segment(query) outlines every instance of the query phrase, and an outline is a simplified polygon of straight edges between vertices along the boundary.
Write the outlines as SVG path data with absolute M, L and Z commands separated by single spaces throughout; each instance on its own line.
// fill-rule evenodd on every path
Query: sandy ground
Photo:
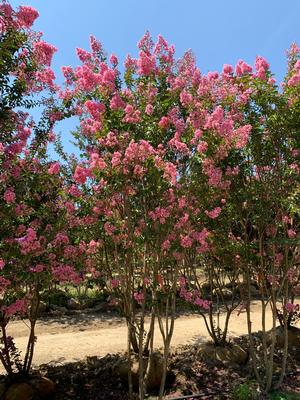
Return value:
M 37 340 L 33 364 L 35 366 L 47 363 L 59 364 L 83 359 L 87 356 L 102 356 L 108 353 L 122 352 L 126 350 L 127 330 L 124 319 L 113 315 L 96 313 L 81 313 L 76 315 L 51 318 L 43 318 L 38 321 L 36 329 Z M 194 314 L 180 316 L 176 319 L 172 345 L 174 347 L 185 344 L 191 344 L 197 342 L 203 342 L 209 338 L 202 317 Z M 10 325 L 8 333 L 14 337 L 18 348 L 24 351 L 27 342 L 28 328 L 25 321 L 14 321 L 9 324 Z M 238 315 L 234 311 L 230 322 L 229 331 L 230 336 L 235 336 L 243 334 L 247 332 L 246 316 L 245 312 Z M 261 329 L 261 323 L 260 302 L 254 302 L 252 309 L 252 327 L 253 331 Z M 158 347 L 162 346 L 162 341 L 158 329 L 156 329 L 155 346 Z M 267 329 L 271 328 L 271 313 L 268 309 L 267 316 Z

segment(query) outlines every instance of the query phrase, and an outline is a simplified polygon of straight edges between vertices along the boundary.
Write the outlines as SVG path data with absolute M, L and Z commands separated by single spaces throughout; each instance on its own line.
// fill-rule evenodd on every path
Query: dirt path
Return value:
M 88 356 L 102 356 L 108 353 L 122 352 L 126 350 L 127 331 L 124 319 L 116 316 L 103 315 L 99 314 L 88 314 L 82 313 L 77 315 L 38 320 L 36 332 L 38 339 L 36 347 L 33 365 L 37 366 L 44 363 L 62 363 L 80 360 Z M 208 337 L 203 320 L 200 316 L 195 315 L 179 316 L 176 321 L 172 344 L 173 348 L 179 345 L 205 341 Z M 10 324 L 9 334 L 14 337 L 18 348 L 24 351 L 27 339 L 28 328 L 24 321 L 15 321 Z M 229 335 L 234 336 L 243 334 L 247 332 L 246 320 L 246 313 L 238 315 L 236 311 L 232 316 L 229 329 Z M 260 319 L 261 317 L 259 301 L 253 304 L 252 323 L 253 331 L 261 329 L 261 324 Z M 157 328 L 155 340 L 155 346 L 160 347 L 162 342 Z M 271 313 L 268 309 L 267 320 L 267 329 L 271 328 Z

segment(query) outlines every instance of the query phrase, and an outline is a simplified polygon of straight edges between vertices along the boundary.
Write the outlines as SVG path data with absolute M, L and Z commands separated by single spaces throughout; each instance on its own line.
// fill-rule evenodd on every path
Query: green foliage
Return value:
M 287 393 L 279 392 L 275 391 L 277 392 L 272 392 L 270 395 L 270 400 L 300 400 L 300 394 L 294 393 Z
M 255 393 L 253 389 L 249 384 L 245 383 L 241 384 L 239 384 L 239 385 L 235 387 L 232 393 L 232 399 L 235 400 L 254 400 L 256 397 Z

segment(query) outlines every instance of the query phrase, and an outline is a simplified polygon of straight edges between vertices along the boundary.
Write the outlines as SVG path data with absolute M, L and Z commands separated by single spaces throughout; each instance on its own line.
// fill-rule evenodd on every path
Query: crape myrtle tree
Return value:
M 174 61 L 174 49 L 160 36 L 155 46 L 148 32 L 139 43 L 139 59 L 126 58 L 123 79 L 118 68 L 118 59 L 113 54 L 108 62 L 98 41 L 91 37 L 91 51 L 76 49 L 82 64 L 75 68 L 63 67 L 66 86 L 60 95 L 68 112 L 80 116 L 80 128 L 74 133 L 83 158 L 75 168 L 73 177 L 79 193 L 78 202 L 89 218 L 90 243 L 99 271 L 108 283 L 108 288 L 124 314 L 128 325 L 128 358 L 132 350 L 138 354 L 140 379 L 139 383 L 140 399 L 144 396 L 153 350 L 153 338 L 156 318 L 164 344 L 164 370 L 159 397 L 163 397 L 169 351 L 174 325 L 176 298 L 177 292 L 202 309 L 210 308 L 210 302 L 202 298 L 199 290 L 188 291 L 185 278 L 181 274 L 195 266 L 195 261 L 191 261 L 191 254 L 200 256 L 210 248 L 210 233 L 205 224 L 211 225 L 220 213 L 230 186 L 231 178 L 236 174 L 235 159 L 228 156 L 245 146 L 251 127 L 244 125 L 242 109 L 248 93 L 240 93 L 238 85 L 232 87 L 230 72 L 225 75 L 223 88 L 215 73 L 202 78 L 189 51 L 180 60 Z M 145 314 L 148 309 L 151 313 L 150 324 L 147 333 L 145 327 Z M 131 377 L 129 372 L 129 386 L 132 393 Z
M 84 161 L 75 167 L 74 179 L 82 193 L 81 206 L 89 215 L 91 239 L 90 243 L 100 272 L 108 282 L 108 288 L 124 314 L 128 325 L 128 356 L 130 361 L 132 350 L 137 353 L 139 362 L 139 384 L 140 398 L 144 397 L 147 370 L 151 369 L 151 359 L 153 352 L 154 322 L 157 317 L 164 344 L 164 367 L 160 395 L 163 396 L 168 356 L 174 325 L 178 270 L 182 262 L 181 251 L 187 220 L 183 219 L 180 225 L 175 226 L 179 218 L 184 216 L 184 212 L 194 212 L 193 202 L 189 201 L 181 182 L 188 164 L 188 147 L 180 139 L 180 135 L 189 135 L 185 112 L 181 106 L 178 90 L 171 88 L 176 76 L 176 66 L 173 56 L 174 50 L 160 37 L 155 47 L 147 33 L 139 44 L 140 56 L 138 60 L 127 57 L 123 83 L 117 67 L 118 61 L 114 55 L 110 57 L 110 67 L 107 62 L 99 42 L 91 37 L 91 53 L 78 48 L 78 54 L 83 65 L 73 69 L 65 67 L 66 89 L 62 94 L 64 101 L 81 118 L 81 127 L 76 136 L 80 148 L 84 156 Z M 151 312 L 150 325 L 147 333 L 144 326 L 146 309 Z M 181 70 L 187 70 L 190 56 L 186 54 L 186 59 L 182 61 Z M 131 369 L 129 367 L 129 387 L 132 395 Z M 205 234 L 200 240 L 205 243 Z M 144 356 L 149 356 L 146 363 Z
M 249 100 L 250 92 L 246 86 L 242 84 L 242 75 L 237 77 L 231 65 L 224 65 L 222 73 L 211 72 L 206 75 L 200 76 L 195 87 L 185 89 L 181 96 L 184 101 L 189 101 L 190 120 L 195 131 L 191 144 L 196 146 L 192 152 L 194 156 L 190 163 L 189 180 L 188 184 L 189 190 L 202 206 L 201 220 L 209 233 L 209 239 L 207 248 L 205 252 L 199 252 L 191 245 L 186 249 L 184 273 L 180 283 L 180 296 L 190 303 L 203 306 L 199 310 L 209 334 L 215 345 L 222 345 L 226 344 L 230 316 L 239 304 L 238 285 L 240 274 L 238 259 L 236 257 L 236 245 L 232 239 L 232 223 L 235 218 L 230 202 L 230 194 L 238 176 L 241 153 L 247 144 L 251 131 L 251 125 L 245 121 L 244 115 L 247 104 Z M 225 319 L 223 327 L 220 320 L 221 311 L 225 310 Z M 205 282 L 198 271 L 204 272 Z M 245 63 L 241 61 L 238 65 L 245 67 Z M 205 300 L 197 298 L 200 293 Z M 227 285 L 231 288 L 229 297 Z
M 207 114 L 201 136 L 206 157 L 199 166 L 193 163 L 195 175 L 209 166 L 208 174 L 210 187 L 218 186 L 226 189 L 221 200 L 210 192 L 210 201 L 217 199 L 221 204 L 214 204 L 215 208 L 211 211 L 206 210 L 206 214 L 211 217 L 218 216 L 217 223 L 206 221 L 205 225 L 210 232 L 210 249 L 197 259 L 206 267 L 212 290 L 219 290 L 227 313 L 223 330 L 212 319 L 213 303 L 210 307 L 208 330 L 216 344 L 224 342 L 228 326 L 228 319 L 239 300 L 228 307 L 222 294 L 221 281 L 224 274 L 232 282 L 239 282 L 241 278 L 240 295 L 247 312 L 251 356 L 256 377 L 262 391 L 268 392 L 273 386 L 278 387 L 282 382 L 285 373 L 288 343 L 288 327 L 299 306 L 295 302 L 295 297 L 299 290 L 298 242 L 299 149 L 299 49 L 293 45 L 289 57 L 289 69 L 282 91 L 276 84 L 269 69 L 269 64 L 261 57 L 257 57 L 254 68 L 239 60 L 235 68 L 226 64 L 221 75 L 208 73 L 209 79 L 213 75 L 216 82 L 214 86 L 209 88 L 210 97 L 215 109 L 208 108 Z M 262 354 L 256 354 L 251 328 L 251 307 L 252 293 L 250 289 L 253 280 L 259 288 L 262 311 Z M 276 337 L 276 326 L 278 316 L 286 334 L 282 360 L 282 367 L 278 379 L 274 379 L 274 352 Z M 273 318 L 271 336 L 266 329 L 266 308 L 271 307 Z M 193 291 L 186 289 L 184 280 L 182 286 L 183 290 L 182 294 L 189 302 L 194 300 Z M 234 137 L 234 133 L 238 133 L 235 139 L 235 146 L 226 147 L 226 143 Z M 201 174 L 197 180 L 197 191 L 201 192 Z M 211 152 L 216 143 L 218 144 L 216 153 Z M 198 283 L 195 272 L 193 284 Z M 199 101 L 196 110 L 202 109 Z M 280 301 L 283 309 L 278 311 Z M 197 262 L 189 264 L 197 266 Z
M 244 121 L 252 127 L 247 145 L 243 148 L 239 162 L 239 172 L 231 189 L 228 201 L 233 217 L 230 234 L 236 245 L 236 257 L 239 262 L 239 269 L 243 276 L 243 290 L 241 294 L 247 315 L 250 351 L 256 378 L 262 391 L 267 392 L 273 387 L 278 387 L 282 382 L 285 373 L 288 343 L 288 326 L 289 314 L 297 306 L 290 302 L 290 293 L 297 293 L 298 257 L 298 227 L 299 211 L 298 204 L 299 188 L 299 87 L 297 79 L 299 75 L 299 67 L 296 61 L 291 65 L 283 90 L 279 89 L 270 72 L 268 63 L 262 58 L 258 57 L 253 70 L 249 65 L 245 71 L 236 69 L 237 78 L 250 94 L 244 111 Z M 257 353 L 251 330 L 251 303 L 252 297 L 250 286 L 253 279 L 259 288 L 261 307 L 262 329 L 262 352 Z M 276 341 L 276 330 L 279 302 L 282 302 L 281 323 L 284 328 L 285 340 L 280 374 L 275 378 L 274 352 Z M 272 324 L 271 335 L 267 333 L 266 318 L 267 306 L 272 309 Z
M 64 251 L 67 240 L 65 232 L 65 220 L 69 215 L 66 205 L 59 163 L 50 163 L 46 156 L 47 143 L 53 136 L 50 130 L 56 117 L 48 111 L 48 116 L 43 116 L 41 124 L 36 124 L 24 110 L 34 105 L 38 95 L 38 104 L 41 105 L 41 97 L 45 92 L 48 97 L 48 104 L 52 103 L 51 97 L 56 88 L 53 82 L 54 75 L 50 67 L 51 61 L 55 48 L 42 40 L 41 34 L 32 31 L 31 26 L 38 15 L 37 11 L 30 7 L 22 6 L 15 10 L 6 2 L 1 2 L 0 7 L 1 50 L 0 71 L 1 88 L 0 109 L 1 140 L 0 147 L 0 213 L 1 217 L 0 238 L 0 319 L 1 341 L 0 359 L 10 378 L 28 375 L 32 361 L 35 342 L 35 326 L 38 314 L 41 294 L 52 280 L 79 282 L 80 277 L 66 261 Z M 16 347 L 12 337 L 7 335 L 7 324 L 16 315 L 29 318 L 28 342 L 23 358 Z

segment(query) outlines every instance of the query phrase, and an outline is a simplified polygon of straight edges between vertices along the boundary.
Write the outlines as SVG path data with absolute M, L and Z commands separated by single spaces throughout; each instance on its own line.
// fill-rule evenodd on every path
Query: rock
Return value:
M 252 297 L 260 297 L 260 292 L 258 288 L 253 284 L 250 284 L 250 293 Z
M 70 298 L 67 303 L 67 308 L 70 310 L 80 310 L 82 308 L 80 302 L 77 300 L 73 298 Z
M 109 307 L 107 302 L 105 302 L 107 301 L 96 304 L 93 308 L 94 311 L 97 312 L 105 312 L 107 311 Z
M 206 294 L 210 293 L 211 287 L 209 283 L 206 282 L 202 284 L 201 287 L 201 293 Z
M 148 390 L 151 391 L 159 388 L 163 372 L 163 356 L 158 352 L 154 352 L 152 355 L 152 361 L 149 368 L 146 381 L 146 385 Z
M 84 302 L 83 307 L 85 308 L 89 308 L 87 309 L 93 308 L 96 304 L 96 300 L 94 299 L 86 299 Z
M 293 347 L 300 348 L 300 329 L 292 326 L 288 330 L 288 341 L 289 347 Z M 284 347 L 284 331 L 283 327 L 280 326 L 276 328 L 276 344 L 280 347 Z M 271 345 L 272 337 L 272 330 L 271 330 L 267 332 L 267 343 Z
M 208 361 L 214 361 L 229 362 L 229 363 L 242 365 L 246 363 L 248 359 L 248 355 L 247 351 L 237 344 L 229 344 L 225 346 L 216 346 L 212 343 L 205 343 L 198 348 L 198 353 L 203 360 Z
M 128 375 L 129 367 L 128 362 L 126 359 L 122 359 L 117 362 L 113 368 L 113 373 L 118 376 L 120 377 L 124 384 L 128 382 Z M 131 368 L 133 389 L 137 390 L 138 388 L 138 364 L 137 360 L 132 360 Z
M 222 290 L 221 290 L 218 288 L 214 289 L 213 290 L 213 295 L 218 295 L 220 298 L 222 294 L 225 300 L 226 299 L 231 299 L 233 295 L 232 289 L 231 291 L 229 288 L 222 288 Z
M 54 310 L 51 313 L 51 314 L 56 315 L 62 315 L 68 312 L 68 309 L 65 307 L 53 305 L 50 307 Z
M 33 378 L 29 383 L 37 392 L 42 399 L 46 399 L 52 396 L 55 392 L 55 384 L 49 379 L 45 377 L 36 377 L 38 378 Z
M 247 299 L 248 297 L 248 288 L 246 284 L 245 283 L 241 283 L 237 285 L 237 289 L 239 290 L 240 294 L 240 295 L 243 299 Z M 256 284 L 252 283 L 250 283 L 250 294 L 251 298 L 255 298 L 260 297 L 260 293 L 259 289 Z
M 163 368 L 163 359 L 162 355 L 158 352 L 154 352 L 152 356 L 152 362 L 149 368 L 146 380 L 147 391 L 152 391 L 158 389 L 160 386 Z M 124 383 L 128 383 L 128 363 L 126 359 L 122 359 L 115 365 L 113 369 L 114 373 L 118 375 Z M 131 368 L 133 385 L 134 389 L 138 389 L 139 373 L 139 363 L 136 357 L 132 362 Z M 144 368 L 146 372 L 148 363 L 148 358 L 144 357 Z
M 4 400 L 33 400 L 35 399 L 35 395 L 34 390 L 28 383 L 16 383 L 9 387 L 4 396 Z

